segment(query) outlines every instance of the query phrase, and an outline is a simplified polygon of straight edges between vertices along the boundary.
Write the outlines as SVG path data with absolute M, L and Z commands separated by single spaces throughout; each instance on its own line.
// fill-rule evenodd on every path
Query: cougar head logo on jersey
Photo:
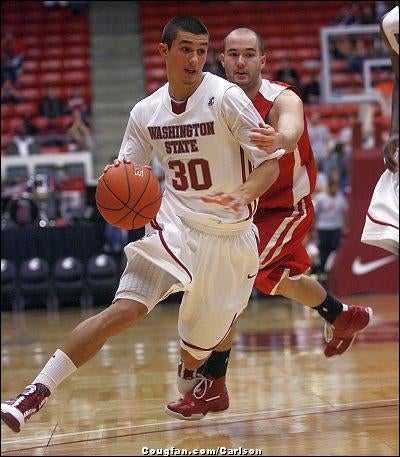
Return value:
M 214 101 L 215 97 L 211 97 L 208 102 L 208 106 L 212 106 L 214 103 Z

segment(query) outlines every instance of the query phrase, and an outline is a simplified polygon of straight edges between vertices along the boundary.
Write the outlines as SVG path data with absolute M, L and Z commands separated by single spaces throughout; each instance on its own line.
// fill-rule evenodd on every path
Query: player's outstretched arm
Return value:
M 277 98 L 267 118 L 268 124 L 259 124 L 259 128 L 251 128 L 250 141 L 261 149 L 268 153 L 271 153 L 278 149 L 284 149 L 286 153 L 294 151 L 301 136 L 304 130 L 304 121 L 303 104 L 299 96 L 290 90 L 284 90 Z
M 234 211 L 239 218 L 246 206 L 255 200 L 264 193 L 265 193 L 278 177 L 279 173 L 279 166 L 277 158 L 265 161 L 256 168 L 249 176 L 247 180 L 243 184 L 233 191 L 228 193 L 227 192 L 219 191 L 214 192 L 200 198 L 205 202 L 219 204 Z

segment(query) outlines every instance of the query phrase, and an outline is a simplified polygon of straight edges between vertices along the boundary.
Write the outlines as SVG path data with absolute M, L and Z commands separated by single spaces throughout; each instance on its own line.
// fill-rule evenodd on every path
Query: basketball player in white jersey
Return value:
M 179 314 L 178 328 L 181 339 L 181 357 L 187 367 L 195 370 L 222 340 L 247 304 L 258 268 L 257 229 L 251 220 L 256 209 L 256 201 L 250 202 L 239 219 L 230 211 L 220 205 L 203 202 L 201 197 L 221 189 L 233 190 L 244 183 L 253 168 L 255 174 L 262 174 L 260 194 L 274 182 L 279 172 L 277 159 L 284 153 L 283 149 L 266 153 L 250 141 L 250 129 L 258 126 L 262 118 L 242 90 L 226 80 L 202 71 L 207 57 L 209 34 L 203 23 L 192 16 L 180 16 L 170 21 L 164 29 L 159 51 L 166 64 L 168 83 L 140 102 L 132 109 L 118 158 L 146 165 L 155 153 L 165 173 L 166 190 L 159 213 L 145 237 L 127 246 L 125 250 L 128 261 L 113 302 L 108 308 L 78 325 L 69 335 L 32 383 L 16 399 L 1 403 L 2 420 L 15 432 L 19 432 L 29 418 L 40 409 L 61 382 L 94 356 L 111 336 L 121 333 L 152 310 L 156 304 L 172 292 L 185 291 Z
M 370 321 L 371 309 L 342 303 L 330 294 L 315 280 L 304 274 L 310 266 L 310 259 L 303 245 L 304 238 L 312 226 L 314 213 L 311 198 L 315 185 L 317 171 L 308 135 L 302 102 L 297 88 L 284 83 L 262 79 L 261 71 L 265 65 L 264 43 L 261 37 L 251 29 L 241 28 L 231 32 L 224 40 L 224 53 L 220 56 L 228 80 L 236 83 L 243 89 L 267 123 L 261 127 L 252 129 L 254 143 L 269 152 L 282 147 L 287 152 L 278 160 L 280 171 L 277 181 L 260 197 L 254 221 L 259 231 L 259 270 L 254 286 L 265 294 L 285 296 L 317 311 L 325 321 L 325 336 L 328 343 L 324 351 L 326 357 L 341 355 L 349 349 L 357 333 L 366 328 Z M 196 373 L 190 371 L 182 362 L 178 369 L 178 390 L 185 396 L 167 405 L 165 412 L 174 417 L 186 420 L 202 419 L 208 412 L 218 411 L 228 405 L 225 378 L 233 334 L 233 328 L 224 342 L 214 350 L 204 366 Z M 231 193 L 220 192 L 204 197 L 205 201 L 227 205 L 240 214 L 258 194 L 260 175 L 253 174 L 240 188 Z
M 367 214 L 361 240 L 362 242 L 382 248 L 397 255 L 399 251 L 399 175 L 398 166 L 399 144 L 399 8 L 397 5 L 381 19 L 381 37 L 391 51 L 391 57 L 395 80 L 392 97 L 392 114 L 390 136 L 384 147 L 384 161 L 387 169 L 380 178 L 375 188 Z

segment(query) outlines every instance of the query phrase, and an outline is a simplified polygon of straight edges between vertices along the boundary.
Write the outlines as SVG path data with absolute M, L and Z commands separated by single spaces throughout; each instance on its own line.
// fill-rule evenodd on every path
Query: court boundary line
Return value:
M 299 410 L 291 408 L 290 409 L 258 411 L 249 413 L 236 413 L 205 417 L 202 421 L 191 422 L 176 420 L 126 426 L 99 429 L 54 435 L 55 428 L 53 428 L 53 434 L 49 436 L 39 437 L 34 437 L 21 440 L 16 440 L 2 441 L 2 444 L 10 444 L 35 441 L 48 439 L 48 443 L 34 446 L 3 450 L 1 454 L 37 449 L 105 440 L 124 438 L 130 436 L 154 433 L 160 433 L 177 430 L 184 430 L 194 428 L 202 428 L 223 424 L 215 423 L 225 419 L 239 418 L 249 416 L 266 416 L 250 419 L 234 420 L 224 424 L 234 424 L 245 422 L 251 422 L 259 420 L 271 420 L 317 414 L 325 414 L 338 412 L 364 410 L 368 409 L 392 407 L 399 405 L 399 398 L 393 398 L 385 400 L 377 400 L 339 404 L 334 406 L 330 405 L 326 405 L 305 407 Z M 50 443 L 51 439 L 95 433 L 102 433 L 127 429 L 135 429 L 173 425 L 174 423 L 178 427 L 151 430 L 135 433 L 127 433 L 115 436 L 101 436 L 92 438 L 75 440 L 63 442 Z M 184 427 L 178 425 L 183 423 L 187 424 Z M 295 414 L 290 414 L 290 412 L 295 412 Z

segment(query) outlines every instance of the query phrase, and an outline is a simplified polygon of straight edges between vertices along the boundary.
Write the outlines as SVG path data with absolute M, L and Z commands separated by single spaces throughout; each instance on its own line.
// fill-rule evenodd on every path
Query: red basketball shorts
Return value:
M 271 210 L 263 215 L 259 215 L 260 221 L 256 222 L 259 232 L 260 241 L 259 246 L 259 271 L 254 284 L 254 287 L 266 294 L 274 295 L 277 288 L 282 278 L 286 276 L 293 277 L 300 275 L 307 271 L 311 264 L 310 259 L 303 243 L 304 238 L 312 226 L 314 217 L 314 209 L 310 197 L 306 197 L 299 201 L 293 209 L 275 210 Z

